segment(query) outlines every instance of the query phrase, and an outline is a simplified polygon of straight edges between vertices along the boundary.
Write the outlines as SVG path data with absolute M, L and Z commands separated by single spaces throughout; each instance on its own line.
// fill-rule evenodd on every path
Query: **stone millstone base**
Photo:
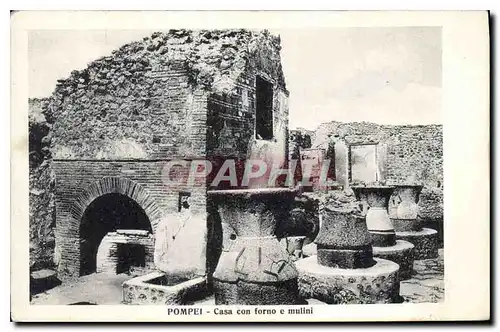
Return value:
M 329 304 L 359 304 L 392 303 L 399 301 L 399 265 L 393 262 L 375 257 L 376 264 L 370 268 L 360 269 L 341 269 L 322 266 L 318 264 L 316 255 L 306 258 L 294 262 L 299 273 L 298 283 L 299 287 L 299 295 L 304 298 L 314 298 Z
M 373 258 L 372 246 L 368 246 L 358 249 L 325 249 L 318 245 L 317 254 L 318 264 L 329 267 L 348 269 L 361 268 L 367 268 L 373 266 L 375 262 Z
M 293 279 L 286 281 L 269 284 L 267 283 L 251 283 L 240 280 L 234 283 L 213 279 L 213 286 L 216 305 L 293 305 L 302 303 L 299 298 L 298 291 L 297 279 Z
M 411 243 L 407 241 L 401 240 L 397 240 L 395 246 L 383 247 L 373 247 L 373 253 L 374 257 L 376 257 L 392 261 L 396 263 L 400 266 L 399 277 L 400 275 L 400 280 L 406 280 L 411 278 L 413 270 L 414 256 L 414 250 L 415 246 Z
M 403 232 L 395 232 L 398 239 L 407 241 L 415 245 L 414 254 L 414 260 L 431 259 L 438 257 L 438 232 L 435 230 L 427 228 L 423 228 L 421 231 Z

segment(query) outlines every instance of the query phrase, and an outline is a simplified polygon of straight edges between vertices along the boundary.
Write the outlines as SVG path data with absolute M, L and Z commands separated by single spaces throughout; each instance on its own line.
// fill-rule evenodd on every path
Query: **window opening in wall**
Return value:
M 259 139 L 269 140 L 273 138 L 273 88 L 272 84 L 261 77 L 257 75 L 256 80 L 256 138 Z
M 191 194 L 188 192 L 180 192 L 179 195 L 178 211 L 181 212 L 186 211 L 184 210 L 189 210 L 190 206 L 190 200 Z

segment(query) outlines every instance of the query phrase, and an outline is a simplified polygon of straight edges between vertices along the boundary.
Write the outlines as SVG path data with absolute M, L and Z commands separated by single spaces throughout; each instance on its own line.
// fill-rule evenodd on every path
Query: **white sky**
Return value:
M 282 63 L 290 96 L 290 128 L 300 127 L 312 129 L 325 121 L 365 121 L 383 124 L 420 124 L 441 123 L 441 28 L 426 27 L 371 28 L 341 28 L 286 30 L 273 31 L 280 34 L 282 46 Z M 153 31 L 137 30 L 39 30 L 31 32 L 29 40 L 29 93 L 31 97 L 44 97 L 51 94 L 58 79 L 67 77 L 72 70 L 85 68 L 89 62 L 105 55 L 126 43 L 150 35 Z

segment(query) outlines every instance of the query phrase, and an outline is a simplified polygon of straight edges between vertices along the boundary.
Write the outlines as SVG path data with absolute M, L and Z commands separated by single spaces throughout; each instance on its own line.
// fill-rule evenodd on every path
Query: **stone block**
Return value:
M 188 280 L 172 277 L 158 271 L 149 274 L 134 278 L 123 283 L 123 302 L 127 304 L 156 305 L 179 305 L 188 304 L 195 300 L 200 299 L 208 295 L 206 277 L 200 277 Z
M 236 282 L 223 282 L 219 280 L 214 280 L 213 285 L 214 285 L 215 301 L 216 305 L 286 305 L 301 304 L 302 302 L 298 294 L 297 279 L 292 279 L 286 281 L 267 283 L 252 283 L 239 280 Z
M 393 224 L 395 232 L 405 232 L 418 231 L 422 230 L 423 220 L 417 219 L 403 219 L 391 218 L 391 221 Z
M 170 215 L 160 222 L 155 237 L 155 242 L 154 263 L 158 269 L 170 275 L 174 275 L 188 279 L 206 275 L 206 258 L 207 236 L 207 220 L 205 214 L 193 215 L 188 212 L 186 214 Z
M 338 249 L 345 248 L 352 248 L 370 245 L 372 240 L 370 235 L 367 230 L 366 222 L 365 218 L 352 214 L 351 211 L 338 211 L 325 208 L 322 214 L 323 221 L 318 235 L 314 241 L 319 246 Z
M 411 243 L 415 246 L 414 251 L 414 259 L 417 260 L 437 258 L 438 256 L 438 233 L 435 229 L 424 228 L 420 231 L 412 232 L 397 232 L 396 237 L 401 240 L 407 241 Z
M 299 290 L 299 295 L 304 298 L 314 298 L 329 304 L 360 304 L 391 303 L 399 301 L 399 265 L 393 262 L 375 257 L 376 264 L 371 267 L 364 269 L 344 269 L 327 267 L 319 265 L 315 256 L 313 256 L 296 261 L 296 266 L 299 272 L 298 282 Z
M 401 240 L 397 240 L 395 246 L 385 247 L 373 247 L 373 256 L 376 257 L 392 261 L 396 263 L 400 266 L 400 280 L 405 280 L 411 278 L 413 270 L 414 256 L 414 250 L 415 246 L 411 243 L 406 241 Z
M 366 246 L 362 248 L 356 249 L 324 249 L 318 246 L 317 252 L 318 264 L 329 267 L 337 268 L 352 269 L 363 268 L 367 268 L 374 265 L 375 261 L 373 259 L 372 246 Z
M 61 284 L 61 281 L 58 279 L 56 271 L 45 269 L 41 270 L 35 271 L 30 274 L 30 295 L 37 294 L 43 292 Z

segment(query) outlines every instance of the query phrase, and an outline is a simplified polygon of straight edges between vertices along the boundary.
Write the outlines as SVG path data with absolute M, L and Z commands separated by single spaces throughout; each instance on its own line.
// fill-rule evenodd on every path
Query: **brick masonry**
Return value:
M 146 236 L 140 236 L 128 234 L 119 234 L 115 232 L 110 232 L 104 236 L 99 246 L 97 253 L 97 263 L 96 272 L 103 273 L 115 274 L 118 272 L 119 258 L 120 260 L 119 253 L 120 246 L 135 245 L 141 245 L 144 249 L 145 256 L 144 259 L 145 267 L 153 267 L 154 241 L 153 235 L 149 234 Z
M 105 194 L 116 193 L 129 197 L 141 206 L 150 221 L 153 234 L 161 220 L 178 220 L 179 196 L 183 193 L 190 193 L 190 213 L 207 216 L 207 183 L 189 185 L 186 181 L 190 161 L 196 159 L 223 160 L 227 158 L 262 158 L 263 152 L 272 156 L 270 161 L 285 165 L 288 146 L 288 96 L 280 61 L 279 37 L 272 36 L 267 31 L 253 32 L 242 30 L 202 31 L 172 30 L 167 33 L 156 33 L 139 41 L 125 45 L 111 54 L 91 63 L 83 70 L 73 71 L 67 79 L 59 80 L 53 95 L 49 98 L 45 110 L 53 124 L 50 134 L 51 168 L 55 177 L 55 260 L 61 278 L 77 277 L 79 273 L 80 245 L 80 223 L 87 208 L 91 202 Z M 262 77 L 273 85 L 273 140 L 255 140 L 256 76 Z M 165 165 L 172 160 L 186 161 L 187 165 L 175 167 L 175 172 L 165 174 Z M 220 237 L 219 233 L 212 230 L 214 217 L 208 217 L 208 237 Z M 172 175 L 185 180 L 166 184 L 165 178 Z M 208 255 L 217 255 L 217 248 L 207 248 Z M 210 256 L 208 265 L 216 262 L 216 258 Z M 208 239 L 208 243 L 217 243 L 221 241 Z

